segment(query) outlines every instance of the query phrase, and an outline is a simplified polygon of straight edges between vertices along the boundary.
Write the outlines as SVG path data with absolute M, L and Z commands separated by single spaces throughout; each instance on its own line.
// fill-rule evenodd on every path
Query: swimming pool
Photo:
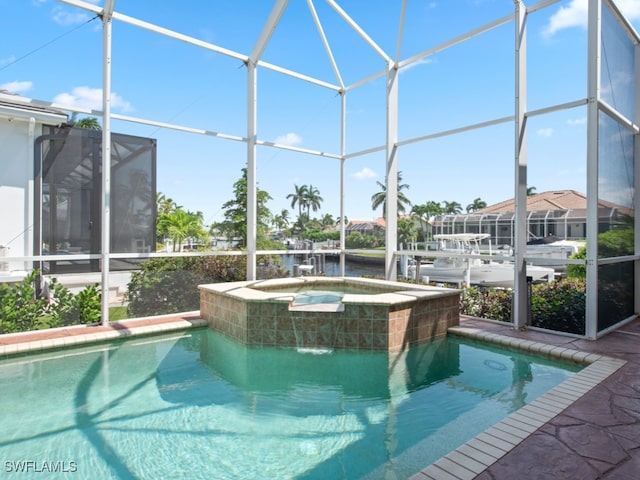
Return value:
M 162 335 L 0 361 L 0 458 L 3 471 L 27 471 L 15 478 L 62 478 L 64 469 L 77 478 L 107 479 L 112 478 L 266 479 L 361 478 L 406 478 L 572 375 L 579 367 L 449 336 L 398 354 L 374 351 L 339 350 L 327 355 L 302 354 L 293 349 L 246 347 L 206 328 L 182 334 Z M 45 468 L 58 474 L 41 475 Z

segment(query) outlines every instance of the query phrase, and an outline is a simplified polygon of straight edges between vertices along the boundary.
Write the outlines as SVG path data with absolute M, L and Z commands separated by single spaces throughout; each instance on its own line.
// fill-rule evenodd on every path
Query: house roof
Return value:
M 586 210 L 587 206 L 587 196 L 583 193 L 572 190 L 560 190 L 556 191 L 549 191 L 527 196 L 527 211 L 570 210 Z M 507 213 L 511 213 L 515 212 L 515 199 L 510 199 L 486 207 L 472 213 L 476 214 Z M 600 208 L 611 209 L 615 208 L 624 214 L 629 214 L 630 210 L 626 207 L 602 200 L 599 200 L 598 205 Z
M 559 191 L 552 191 L 544 192 L 527 196 L 527 211 L 552 210 L 586 209 L 587 203 L 586 195 L 573 190 L 561 190 Z M 478 210 L 473 213 L 477 214 L 490 213 L 510 213 L 515 211 L 515 200 L 512 198 Z
M 382 228 L 386 228 L 386 222 L 383 216 L 372 220 L 353 220 L 349 221 L 349 223 L 346 228 L 350 230 L 356 230 L 370 228 L 377 226 Z
M 47 106 L 32 103 L 29 99 L 5 90 L 0 90 L 0 116 L 14 118 L 14 117 L 23 118 L 35 117 L 41 121 L 56 124 L 64 123 L 68 120 L 68 116 L 65 111 Z

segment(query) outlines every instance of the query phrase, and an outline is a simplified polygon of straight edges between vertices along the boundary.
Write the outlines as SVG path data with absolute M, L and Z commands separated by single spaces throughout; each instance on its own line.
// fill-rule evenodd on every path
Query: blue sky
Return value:
M 243 62 L 116 21 L 113 27 L 112 112 L 125 115 L 242 137 L 246 136 L 246 69 Z M 87 108 L 101 109 L 101 22 L 86 11 L 52 0 L 0 0 L 0 88 L 34 99 Z M 401 71 L 399 78 L 399 141 L 406 140 L 513 114 L 513 24 L 509 23 L 480 36 L 430 56 Z M 509 123 L 400 147 L 399 168 L 409 189 L 405 193 L 415 205 L 431 201 L 457 201 L 464 207 L 478 197 L 491 204 L 513 197 L 513 128 Z M 158 139 L 158 190 L 188 209 L 203 211 L 207 223 L 222 220 L 222 204 L 232 198 L 232 185 L 239 177 L 247 155 L 245 143 L 114 120 L 113 131 Z M 567 0 L 530 14 L 528 24 L 528 109 L 533 110 L 586 97 L 586 0 Z M 340 96 L 334 91 L 260 67 L 258 74 L 258 139 L 339 155 L 340 151 Z M 116 11 L 245 55 L 250 52 L 274 2 L 263 0 L 183 0 L 179 1 L 115 0 Z M 585 190 L 586 108 L 579 107 L 529 119 L 529 185 L 540 191 L 565 189 Z M 408 1 L 399 58 L 400 62 L 513 12 L 513 0 Z M 287 197 L 296 185 L 315 185 L 324 199 L 321 210 L 311 215 L 339 215 L 339 160 L 259 146 L 257 166 L 259 186 L 274 197 L 267 206 L 275 213 L 287 208 L 296 217 Z M 338 84 L 305 0 L 291 0 L 261 59 L 334 85 Z M 313 2 L 345 85 L 351 85 L 384 69 L 384 60 L 359 37 L 324 0 Z M 385 144 L 385 80 L 380 77 L 347 93 L 347 153 L 357 152 Z M 396 57 L 401 2 L 386 0 L 336 0 L 346 13 L 392 58 Z M 371 196 L 379 190 L 377 181 L 384 182 L 384 153 L 376 152 L 346 161 L 346 214 L 349 219 L 373 219 L 383 212 L 371 210 Z M 640 1 L 620 0 L 616 3 L 638 31 L 640 27 Z

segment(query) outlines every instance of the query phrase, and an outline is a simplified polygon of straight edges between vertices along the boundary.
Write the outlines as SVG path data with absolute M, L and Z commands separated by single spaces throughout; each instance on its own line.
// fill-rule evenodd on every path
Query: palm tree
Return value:
M 182 208 L 172 199 L 160 192 L 157 192 L 156 196 L 157 212 L 156 231 L 157 241 L 164 242 L 169 235 L 168 224 L 166 218 Z
M 289 223 L 289 211 L 286 209 L 282 209 L 282 210 L 279 215 L 286 227 Z
M 306 207 L 308 218 L 310 215 L 310 210 L 313 210 L 315 213 L 319 209 L 323 200 L 318 189 L 312 185 L 306 186 L 306 190 L 304 202 Z
M 189 237 L 194 237 L 201 239 L 205 233 L 203 226 L 203 216 L 202 212 L 194 213 L 179 209 L 174 212 L 163 217 L 162 221 L 163 225 L 173 242 L 173 249 L 175 252 L 177 246 L 181 252 L 183 240 Z
M 402 172 L 398 172 L 397 177 L 398 188 L 397 197 L 397 213 L 403 213 L 406 211 L 406 207 L 411 205 L 410 201 L 402 191 L 409 188 L 409 184 L 402 184 Z M 382 190 L 371 196 L 372 206 L 372 210 L 376 210 L 381 204 L 383 207 L 383 216 L 386 216 L 386 185 L 381 183 L 380 180 L 376 182 L 381 189 Z
M 471 204 L 467 205 L 466 210 L 467 213 L 469 213 L 485 208 L 488 204 L 480 198 L 480 197 L 476 198 L 475 198 Z
M 327 213 L 321 218 L 321 223 L 323 227 L 329 227 L 335 225 L 335 220 L 332 215 Z
M 242 175 L 233 185 L 233 198 L 223 204 L 224 218 L 222 225 L 223 230 L 228 238 L 242 238 L 242 245 L 247 245 L 247 196 L 248 192 L 247 183 L 247 167 L 241 169 Z M 271 195 L 266 191 L 256 186 L 256 202 L 257 240 L 262 241 L 266 236 L 268 232 L 270 219 L 272 215 L 267 206 L 267 202 L 272 199 Z
M 77 112 L 72 113 L 69 123 L 72 127 L 77 128 L 81 128 L 99 131 L 103 130 L 97 118 L 93 117 L 87 117 L 77 120 Z
M 424 241 L 428 240 L 428 237 L 426 229 L 427 225 L 430 225 L 430 221 L 433 216 L 443 213 L 443 209 L 439 203 L 434 201 L 429 201 L 425 203 L 418 205 L 414 205 L 411 210 L 411 212 L 418 220 L 422 228 Z
M 289 225 L 289 213 L 287 209 L 283 209 L 280 214 L 274 215 L 272 220 L 274 227 L 278 230 L 282 230 Z
M 450 202 L 446 201 L 442 201 L 443 205 L 444 213 L 447 214 L 458 214 L 462 212 L 462 208 L 461 204 L 455 201 Z
M 530 187 L 528 187 L 527 190 L 526 195 L 529 196 L 535 195 L 535 193 L 536 187 L 534 186 Z
M 173 212 L 178 209 L 183 207 L 177 205 L 177 203 L 170 198 L 165 196 L 162 192 L 158 192 L 156 196 L 157 208 L 157 212 L 159 216 L 164 214 L 168 214 Z
M 291 208 L 295 208 L 296 204 L 298 205 L 298 213 L 299 211 L 298 217 L 302 214 L 303 207 L 306 207 L 307 187 L 306 185 L 299 186 L 295 184 L 294 185 L 295 192 L 287 195 L 286 198 L 291 200 Z
M 416 227 L 415 223 L 409 219 L 405 218 L 398 219 L 397 229 L 398 241 L 400 243 L 405 243 L 414 242 L 417 236 Z

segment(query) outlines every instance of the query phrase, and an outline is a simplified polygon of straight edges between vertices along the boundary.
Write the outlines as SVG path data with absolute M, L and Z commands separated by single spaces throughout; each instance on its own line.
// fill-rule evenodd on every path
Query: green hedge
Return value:
M 246 280 L 246 256 L 209 256 L 207 257 L 177 257 L 152 259 L 144 263 L 140 271 L 133 272 L 126 297 L 128 304 L 128 313 L 130 317 L 137 317 L 167 314 L 196 310 L 200 309 L 200 294 L 197 285 L 211 283 L 241 281 Z M 262 271 L 269 278 L 283 277 L 288 275 L 278 264 L 274 264 L 269 257 L 260 257 L 257 262 L 268 266 Z
M 585 333 L 586 283 L 584 279 L 563 279 L 547 283 L 536 284 L 532 286 L 531 305 L 531 325 L 551 330 L 583 335 Z M 480 288 L 476 287 L 469 287 L 464 289 L 460 303 L 461 314 L 507 322 L 511 322 L 512 304 L 512 291 Z
M 0 283 L 0 334 L 28 331 L 79 324 L 86 324 L 99 322 L 101 314 L 101 293 L 97 285 L 90 285 L 74 296 L 67 288 L 59 284 L 55 278 L 50 279 L 48 287 L 49 296 L 39 295 L 35 286 L 40 283 L 40 272 L 36 270 L 27 276 L 19 283 Z

